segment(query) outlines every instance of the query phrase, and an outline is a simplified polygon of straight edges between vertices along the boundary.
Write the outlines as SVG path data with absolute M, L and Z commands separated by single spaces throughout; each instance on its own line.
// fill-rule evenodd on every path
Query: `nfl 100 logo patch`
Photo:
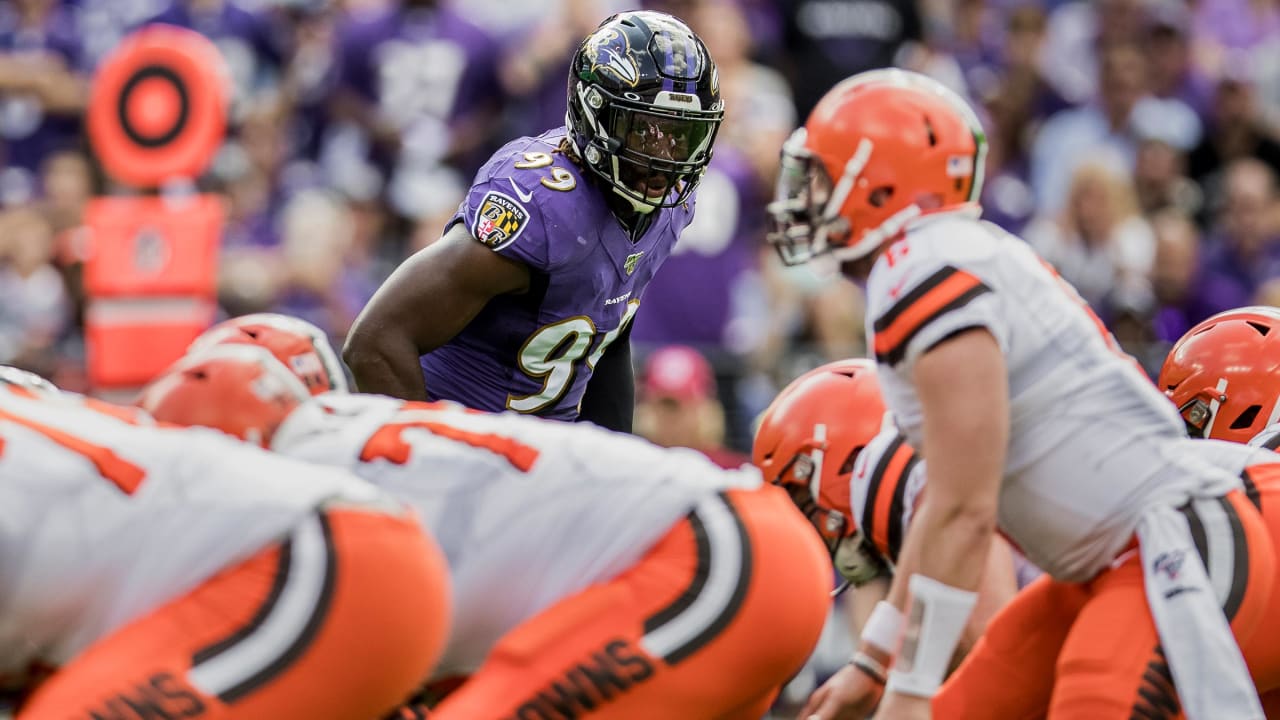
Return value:
M 491 248 L 498 249 L 507 245 L 514 241 L 528 224 L 529 212 L 514 199 L 500 192 L 490 191 L 483 199 L 477 212 L 473 234 L 480 241 Z

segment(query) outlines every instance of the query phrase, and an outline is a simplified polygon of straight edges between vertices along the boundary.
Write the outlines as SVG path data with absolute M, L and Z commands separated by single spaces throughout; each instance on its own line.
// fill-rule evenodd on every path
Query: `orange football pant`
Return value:
M 443 554 L 412 517 L 343 506 L 316 512 L 284 540 L 217 574 L 195 588 L 97 642 L 46 681 L 19 713 L 20 720 L 103 720 L 121 718 L 200 718 L 204 720 L 375 719 L 399 705 L 430 671 L 443 650 L 449 628 L 450 602 L 447 569 Z
M 981 639 L 933 700 L 933 716 L 947 720 L 969 718 L 1028 719 L 1048 716 L 1052 720 L 1161 719 L 1181 717 L 1180 706 L 1147 603 L 1142 564 L 1135 544 L 1129 556 L 1088 583 L 1065 583 L 1043 576 L 1023 590 L 994 618 Z M 1224 498 L 1230 514 L 1239 520 L 1237 536 L 1242 542 L 1232 580 L 1240 595 L 1225 610 L 1268 712 L 1280 709 L 1280 697 L 1265 692 L 1280 687 L 1280 590 L 1276 584 L 1280 548 L 1280 465 L 1250 469 L 1258 492 L 1234 492 Z M 1260 514 L 1249 498 L 1260 502 Z
M 751 490 L 734 490 L 711 497 L 678 523 L 632 567 L 616 577 L 559 602 L 511 631 L 493 648 L 482 667 L 430 714 L 431 720 L 531 720 L 569 717 L 620 720 L 652 720 L 656 718 L 760 720 L 783 683 L 800 669 L 817 642 L 830 604 L 831 564 L 813 528 L 778 487 L 766 486 Z

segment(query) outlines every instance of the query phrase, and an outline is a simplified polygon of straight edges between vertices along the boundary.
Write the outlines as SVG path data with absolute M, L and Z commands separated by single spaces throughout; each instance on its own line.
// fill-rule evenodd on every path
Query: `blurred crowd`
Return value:
M 980 110 L 991 146 L 983 200 L 988 219 L 1032 243 L 1079 291 L 1152 373 L 1171 341 L 1211 312 L 1250 303 L 1280 304 L 1280 135 L 1280 1 L 1271 0 L 726 0 L 65 0 L 0 0 L 0 362 L 28 367 L 74 389 L 83 375 L 82 300 L 77 282 L 87 198 L 114 190 L 87 147 L 81 121 L 94 69 L 126 33 L 154 21 L 184 26 L 211 38 L 227 60 L 234 89 L 229 136 L 199 187 L 222 197 L 227 211 L 219 282 L 222 312 L 280 311 L 325 327 L 337 343 L 380 282 L 400 260 L 439 237 L 480 164 L 504 141 L 563 123 L 567 61 L 578 41 L 606 15 L 637 3 L 681 16 L 704 38 L 719 66 L 727 112 L 711 167 L 702 183 L 695 221 L 647 292 L 632 333 L 640 366 L 640 425 L 672 429 L 664 414 L 707 401 L 685 441 L 745 451 L 751 419 L 783 383 L 822 361 L 863 353 L 860 290 L 829 271 L 781 267 L 762 239 L 779 146 L 827 88 L 852 73 L 893 64 L 928 73 L 967 96 Z M 690 349 L 646 363 L 653 350 L 671 344 Z

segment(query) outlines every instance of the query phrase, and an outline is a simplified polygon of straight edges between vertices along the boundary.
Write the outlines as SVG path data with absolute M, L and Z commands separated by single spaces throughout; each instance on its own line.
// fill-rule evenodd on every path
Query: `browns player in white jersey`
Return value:
M 1228 310 L 1205 320 L 1190 329 L 1171 349 L 1160 371 L 1157 384 L 1173 401 L 1193 437 L 1227 441 L 1275 451 L 1280 447 L 1280 310 L 1265 305 Z M 1247 493 L 1259 505 L 1274 534 L 1280 534 L 1280 503 L 1264 503 L 1258 476 L 1264 471 L 1256 466 L 1276 462 L 1274 456 L 1250 457 L 1251 466 L 1241 470 Z M 1271 640 L 1280 636 L 1280 615 L 1271 614 L 1264 619 L 1265 629 L 1257 634 L 1267 650 L 1280 654 L 1280 645 Z M 1267 717 L 1280 717 L 1280 692 L 1270 692 L 1261 697 Z
M 1124 718 L 1183 710 L 1191 718 L 1253 718 L 1261 713 L 1250 669 L 1261 688 L 1280 683 L 1280 667 L 1242 654 L 1233 637 L 1250 638 L 1271 601 L 1277 554 L 1262 517 L 1243 494 L 1239 478 L 1198 457 L 1177 415 L 1074 293 L 1021 241 L 977 219 L 985 144 L 976 116 L 956 95 L 921 75 L 893 70 L 860 74 L 833 87 L 785 148 L 771 239 L 789 263 L 829 254 L 848 275 L 867 280 L 867 335 L 876 355 L 884 398 L 907 439 L 929 459 L 928 491 L 903 544 L 886 613 L 912 611 L 900 620 L 905 641 L 893 667 L 878 718 L 927 717 L 963 624 L 971 611 L 994 529 L 998 529 L 1051 577 L 1035 582 L 1014 600 L 1038 609 L 1071 608 L 1043 624 L 1057 639 L 1056 671 L 1041 673 L 1050 717 Z M 969 701 L 935 708 L 941 717 L 991 717 L 1001 688 L 994 685 Z M 953 700 L 990 677 L 989 668 L 966 673 L 972 654 L 951 681 Z M 1152 690 L 1144 676 L 1162 667 L 1170 680 Z M 994 634 L 1006 612 L 987 628 Z M 1197 526 L 1210 541 L 1198 544 Z
M 451 403 L 416 403 L 378 396 L 327 394 L 300 405 L 297 396 L 262 392 L 257 379 L 274 360 L 229 358 L 212 349 L 187 357 L 145 391 L 139 403 L 163 422 L 209 425 L 311 462 L 346 468 L 411 504 L 442 544 L 451 572 L 456 612 L 449 642 L 435 676 L 468 676 L 429 716 L 434 719 L 567 717 L 616 718 L 743 718 L 763 716 L 781 685 L 802 666 L 818 639 L 826 614 L 831 570 L 820 543 L 782 490 L 762 483 L 754 468 L 724 471 L 693 451 L 659 448 L 644 441 L 585 425 L 471 411 Z
M 169 717 L 234 718 L 373 718 L 401 703 L 439 656 L 448 632 L 449 595 L 443 556 L 403 506 L 345 471 L 316 467 L 268 453 L 207 430 L 155 426 L 138 412 L 104 411 L 108 406 L 39 387 L 6 373 L 0 385 L 0 680 L 10 689 L 53 671 L 32 691 L 18 712 L 20 720 Z M 274 382 L 306 396 L 296 378 L 284 372 Z
M 753 448 L 753 460 L 768 480 L 784 486 L 824 539 L 838 573 L 853 587 L 852 611 L 861 633 L 860 647 L 844 671 L 864 699 L 858 709 L 865 718 L 880 695 L 891 640 L 884 639 L 874 606 L 885 598 L 904 537 L 925 490 L 925 464 L 897 429 L 880 396 L 873 360 L 853 359 L 829 363 L 798 378 L 781 391 L 761 417 Z M 993 614 L 1011 599 L 1019 587 L 1040 573 L 1024 559 L 1011 553 L 1007 544 L 998 539 L 991 547 L 978 603 L 965 629 L 956 655 L 962 655 L 975 643 Z M 801 716 L 818 712 L 827 701 L 826 693 L 815 693 Z

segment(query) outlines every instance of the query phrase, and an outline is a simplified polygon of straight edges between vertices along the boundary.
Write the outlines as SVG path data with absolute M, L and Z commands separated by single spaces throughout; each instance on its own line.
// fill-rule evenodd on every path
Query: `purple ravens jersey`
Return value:
M 526 264 L 532 275 L 529 293 L 495 297 L 451 342 L 420 358 L 428 395 L 488 411 L 508 410 L 566 420 L 574 420 L 594 366 L 637 311 L 642 293 L 693 217 L 693 203 L 654 211 L 649 227 L 634 243 L 606 204 L 604 195 L 567 156 L 556 151 L 566 132 L 563 127 L 538 136 L 518 139 L 501 148 L 480 170 L 473 185 L 450 224 L 464 223 L 474 237 L 498 253 Z

